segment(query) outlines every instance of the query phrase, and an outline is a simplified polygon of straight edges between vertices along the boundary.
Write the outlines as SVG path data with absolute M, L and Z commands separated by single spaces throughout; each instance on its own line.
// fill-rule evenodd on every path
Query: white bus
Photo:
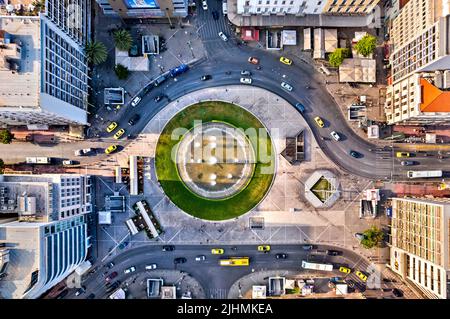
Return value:
M 331 264 L 327 264 L 313 263 L 305 261 L 302 261 L 302 268 L 307 269 L 325 271 L 333 271 L 333 265 Z
M 408 178 L 412 179 L 415 178 L 425 178 L 442 177 L 443 173 L 442 170 L 436 170 L 432 171 L 408 171 L 407 174 Z

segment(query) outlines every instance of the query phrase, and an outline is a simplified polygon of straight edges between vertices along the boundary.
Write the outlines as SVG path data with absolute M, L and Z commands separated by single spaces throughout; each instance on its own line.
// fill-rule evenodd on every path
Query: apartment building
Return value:
M 348 15 L 352 14 L 363 15 L 370 14 L 379 2 L 379 0 L 330 0 L 326 1 L 308 0 L 237 0 L 237 14 L 249 15 L 256 14 L 269 15 L 273 14 L 280 15 L 288 14 L 300 16 L 311 14 Z
M 101 8 L 105 15 L 118 15 L 124 19 L 131 18 L 138 18 L 142 19 L 147 18 L 163 18 L 182 17 L 186 17 L 188 13 L 188 0 L 96 0 L 97 3 Z
M 450 224 L 450 199 L 401 198 L 392 198 L 392 220 L 391 241 L 390 262 L 389 267 L 405 279 L 416 285 L 426 295 L 430 298 L 437 298 L 446 299 L 448 295 L 447 289 L 447 279 L 450 272 L 449 248 Z
M 0 175 L 0 242 L 2 258 L 0 260 L 0 277 L 0 297 L 7 298 L 23 298 L 30 299 L 38 297 L 66 277 L 85 261 L 90 243 L 90 239 L 88 235 L 86 215 L 92 211 L 92 188 L 91 177 L 86 175 L 50 174 L 43 175 Z
M 386 117 L 389 124 L 399 123 L 410 124 L 423 124 L 448 121 L 450 117 L 448 104 L 441 104 L 438 108 L 436 102 L 430 101 L 429 97 L 433 96 L 441 101 L 448 96 L 447 92 L 450 88 L 450 80 L 448 70 L 450 70 L 450 0 L 410 0 L 402 9 L 398 16 L 392 21 L 391 38 L 393 52 L 390 58 L 392 66 L 385 108 Z M 434 103 L 434 107 L 428 106 Z M 424 82 L 428 82 L 431 86 Z
M 0 83 L 0 125 L 63 125 L 67 124 L 82 125 L 87 125 L 88 69 L 87 59 L 84 53 L 84 47 L 90 37 L 90 0 L 76 0 L 67 5 L 57 0 L 47 0 L 45 13 L 38 16 L 0 16 Z

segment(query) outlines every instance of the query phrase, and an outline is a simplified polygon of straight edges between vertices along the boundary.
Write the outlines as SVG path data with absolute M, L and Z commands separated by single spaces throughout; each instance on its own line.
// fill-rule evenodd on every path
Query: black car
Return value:
M 94 299 L 95 298 L 95 294 L 91 293 L 86 299 Z
M 159 95 L 155 97 L 154 100 L 156 102 L 158 102 L 162 100 L 164 96 L 163 95 Z
M 186 263 L 187 259 L 183 257 L 179 257 L 174 259 L 174 264 L 179 264 Z
M 137 123 L 139 121 L 140 117 L 138 114 L 136 114 L 130 118 L 128 122 L 128 124 L 132 126 L 133 125 Z
M 219 15 L 217 11 L 213 11 L 212 14 L 212 15 L 214 19 L 214 20 L 218 20 L 219 19 Z
M 202 81 L 204 81 L 208 80 L 212 78 L 211 75 L 203 75 L 201 78 Z
M 120 281 L 117 281 L 115 282 L 108 287 L 106 291 L 108 292 L 106 293 L 109 293 L 117 289 L 117 287 L 118 289 L 120 285 Z
M 327 255 L 332 256 L 338 256 L 342 254 L 342 251 L 332 250 L 328 250 L 326 251 Z
M 400 289 L 394 288 L 392 291 L 393 295 L 396 297 L 403 297 L 403 293 Z
M 172 251 L 176 248 L 172 245 L 167 245 L 162 247 L 162 251 Z
M 357 158 L 361 157 L 361 154 L 355 151 L 351 150 L 350 153 L 351 156 L 355 158 Z
M 288 255 L 284 253 L 279 253 L 275 255 L 276 259 L 287 259 L 287 257 Z

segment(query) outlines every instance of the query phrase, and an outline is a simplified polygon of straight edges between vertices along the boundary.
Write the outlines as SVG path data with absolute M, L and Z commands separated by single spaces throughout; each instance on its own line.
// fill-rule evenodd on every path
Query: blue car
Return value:
M 305 109 L 304 105 L 299 102 L 295 104 L 295 106 L 297 109 L 298 110 L 302 113 L 306 110 Z

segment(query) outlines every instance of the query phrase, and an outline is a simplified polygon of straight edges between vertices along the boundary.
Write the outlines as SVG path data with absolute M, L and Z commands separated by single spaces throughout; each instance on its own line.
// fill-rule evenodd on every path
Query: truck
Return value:
M 442 177 L 443 173 L 442 170 L 432 170 L 428 171 L 408 171 L 407 174 L 408 178 L 412 179 L 417 178 L 433 178 Z
M 26 157 L 26 163 L 29 164 L 51 164 L 51 158 L 49 157 Z
M 182 64 L 177 67 L 171 70 L 170 71 L 170 75 L 171 77 L 175 77 L 185 72 L 189 69 L 189 66 L 186 64 Z

